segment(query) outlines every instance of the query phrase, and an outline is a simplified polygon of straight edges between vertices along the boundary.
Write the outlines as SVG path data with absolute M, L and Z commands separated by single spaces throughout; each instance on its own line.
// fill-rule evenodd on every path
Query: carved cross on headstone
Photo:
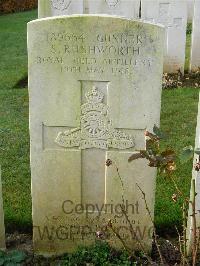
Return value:
M 103 189 L 106 185 L 106 173 L 105 164 L 109 151 L 114 152 L 129 153 L 133 152 L 135 147 L 134 131 L 139 131 L 140 137 L 144 139 L 144 146 L 141 148 L 145 148 L 145 138 L 144 133 L 145 129 L 115 128 L 109 111 L 112 107 L 108 101 L 106 104 L 107 95 L 104 95 L 108 89 L 109 82 L 104 82 L 103 88 L 101 83 L 98 88 L 98 82 L 89 82 L 90 86 L 86 88 L 82 96 L 82 103 L 80 103 L 80 123 L 78 127 L 74 128 L 67 126 L 56 127 L 54 126 L 44 126 L 44 131 L 52 131 L 54 132 L 49 134 L 43 133 L 52 139 L 50 147 L 56 149 L 67 149 L 75 152 L 80 151 L 81 153 L 82 177 L 82 186 L 81 195 L 82 203 L 90 203 L 94 202 L 100 204 L 104 204 L 106 199 L 105 192 Z M 97 198 L 93 191 L 87 189 L 88 185 L 94 182 L 94 186 L 101 188 L 100 189 L 100 193 L 101 197 Z M 91 162 L 96 158 L 96 159 L 92 164 Z M 82 84 L 85 81 L 81 81 Z
M 156 19 L 156 16 L 148 16 L 144 18 L 151 22 L 163 24 L 166 28 L 166 30 L 167 30 L 174 27 L 174 28 L 181 27 L 182 25 L 183 18 L 182 17 L 174 16 L 171 13 L 171 3 L 169 2 L 167 2 L 163 3 L 159 3 L 157 17 Z

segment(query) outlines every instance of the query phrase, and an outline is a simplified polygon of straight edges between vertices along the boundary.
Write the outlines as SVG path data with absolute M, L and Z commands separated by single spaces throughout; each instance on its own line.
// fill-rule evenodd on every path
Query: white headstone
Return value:
M 192 71 L 196 71 L 199 70 L 200 66 L 200 1 L 198 0 L 195 1 L 194 13 L 193 24 L 192 35 L 191 52 L 190 70 Z
M 200 162 L 200 159 L 198 155 L 196 153 L 194 156 L 192 173 L 191 188 L 190 197 L 192 201 L 193 197 L 193 191 L 192 184 L 194 179 L 195 181 L 196 192 L 197 194 L 195 198 L 196 204 L 195 209 L 196 207 L 196 227 L 199 228 L 200 228 L 200 171 L 196 171 L 195 169 L 195 165 Z M 187 236 L 188 242 L 187 240 L 188 253 L 191 253 L 192 246 L 193 240 L 193 219 L 191 215 L 192 213 L 192 207 L 190 203 L 189 206 L 188 218 L 187 231 Z M 196 132 L 195 145 L 195 149 L 200 148 L 200 94 L 199 96 L 198 112 L 197 121 Z
M 85 0 L 38 0 L 38 18 L 41 18 L 55 16 L 67 15 L 78 14 L 83 14 L 83 8 L 84 10 L 83 1 Z
M 142 18 L 148 21 L 151 21 L 165 25 L 166 29 L 165 55 L 164 62 L 164 72 L 173 73 L 177 72 L 180 69 L 182 73 L 184 72 L 185 56 L 186 35 L 187 19 L 187 4 L 185 0 L 178 1 L 174 0 L 142 0 Z
M 145 148 L 145 138 L 144 133 L 146 129 L 152 130 L 154 124 L 159 125 L 161 97 L 164 28 L 157 25 L 108 16 L 89 16 L 85 15 L 38 20 L 28 23 L 28 30 L 29 78 L 30 110 L 31 164 L 32 184 L 34 239 L 34 247 L 36 252 L 45 255 L 62 253 L 72 251 L 79 245 L 95 243 L 95 232 L 101 231 L 111 218 L 116 229 L 131 247 L 139 248 L 136 240 L 131 238 L 127 221 L 121 213 L 122 195 L 126 203 L 129 218 L 138 234 L 137 236 L 148 251 L 151 247 L 152 226 L 139 190 L 136 183 L 145 191 L 149 207 L 153 217 L 154 207 L 155 184 L 156 170 L 148 166 L 146 160 L 140 159 L 128 164 L 128 159 L 133 152 Z M 109 240 L 112 245 L 119 247 L 120 243 L 113 235 Z M 107 159 L 113 160 L 113 164 L 109 167 L 104 166 Z M 121 180 L 116 171 L 115 162 L 121 174 Z
M 3 203 L 2 191 L 1 176 L 1 167 L 0 170 L 0 250 L 5 249 L 5 234 L 4 219 Z
M 87 0 L 88 4 L 88 9 L 90 14 L 106 14 L 122 16 L 128 18 L 139 18 L 140 0 Z

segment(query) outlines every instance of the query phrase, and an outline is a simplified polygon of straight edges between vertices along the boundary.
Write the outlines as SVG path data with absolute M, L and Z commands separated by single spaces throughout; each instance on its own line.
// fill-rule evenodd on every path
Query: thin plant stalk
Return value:
M 133 237 L 134 237 L 140 246 L 140 247 L 142 251 L 146 257 L 149 263 L 152 264 L 153 262 L 150 257 L 146 254 L 145 249 L 138 237 L 134 230 L 130 220 L 124 208 L 125 204 L 124 193 L 124 186 L 123 181 L 120 174 L 119 169 L 116 164 L 114 161 L 114 163 L 117 173 L 118 177 L 121 183 L 122 189 L 123 190 L 122 197 L 122 202 L 123 204 L 121 206 L 122 213 L 123 213 L 128 223 L 130 228 L 130 232 L 132 236 Z M 129 249 L 125 242 L 122 238 L 115 230 L 112 225 L 112 223 L 110 220 L 109 225 L 111 226 L 109 226 L 115 235 L 121 242 L 125 249 L 130 253 L 131 250 L 131 255 L 133 255 L 133 254 L 132 250 Z
M 155 224 L 153 220 L 152 216 L 147 203 L 146 196 L 145 192 L 144 192 L 138 184 L 136 184 L 139 189 L 141 192 L 143 196 L 143 200 L 144 200 L 146 208 L 147 211 L 153 226 L 154 237 L 156 246 L 158 251 L 162 266 L 163 264 L 164 266 L 164 262 L 161 252 L 158 242 L 156 233 Z
M 197 245 L 197 236 L 196 219 L 196 190 L 195 181 L 193 178 L 192 183 L 192 203 L 191 201 L 192 209 L 192 224 L 193 228 L 192 231 L 193 235 L 192 252 L 192 265 L 194 266 L 196 265 L 197 253 L 198 248 Z

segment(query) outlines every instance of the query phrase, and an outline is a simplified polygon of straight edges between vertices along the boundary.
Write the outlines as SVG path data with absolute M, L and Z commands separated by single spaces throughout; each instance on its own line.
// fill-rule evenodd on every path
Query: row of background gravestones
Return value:
M 140 17 L 145 20 L 165 25 L 166 29 L 166 42 L 164 64 L 164 72 L 171 73 L 175 73 L 179 70 L 184 74 L 185 58 L 186 35 L 187 27 L 187 22 L 193 20 L 193 28 L 191 52 L 191 57 L 190 70 L 194 71 L 198 70 L 200 63 L 200 53 L 198 47 L 200 40 L 200 5 L 199 0 L 140 0 L 75 0 L 77 1 L 71 0 L 39 0 L 38 13 L 39 18 L 63 15 L 82 14 L 106 14 L 122 16 L 133 19 L 137 19 Z

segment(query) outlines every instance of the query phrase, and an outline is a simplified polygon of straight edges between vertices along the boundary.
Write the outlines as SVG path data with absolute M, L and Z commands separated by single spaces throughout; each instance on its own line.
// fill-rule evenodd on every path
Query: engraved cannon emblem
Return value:
M 55 141 L 58 145 L 67 148 L 78 147 L 81 149 L 95 148 L 104 149 L 112 148 L 119 149 L 126 149 L 134 147 L 135 145 L 133 137 L 129 135 L 122 131 L 113 128 L 112 123 L 109 117 L 108 112 L 109 107 L 103 103 L 104 94 L 98 90 L 98 88 L 94 87 L 85 94 L 87 102 L 82 105 L 81 108 L 80 127 L 62 132 L 58 133 L 58 135 Z

